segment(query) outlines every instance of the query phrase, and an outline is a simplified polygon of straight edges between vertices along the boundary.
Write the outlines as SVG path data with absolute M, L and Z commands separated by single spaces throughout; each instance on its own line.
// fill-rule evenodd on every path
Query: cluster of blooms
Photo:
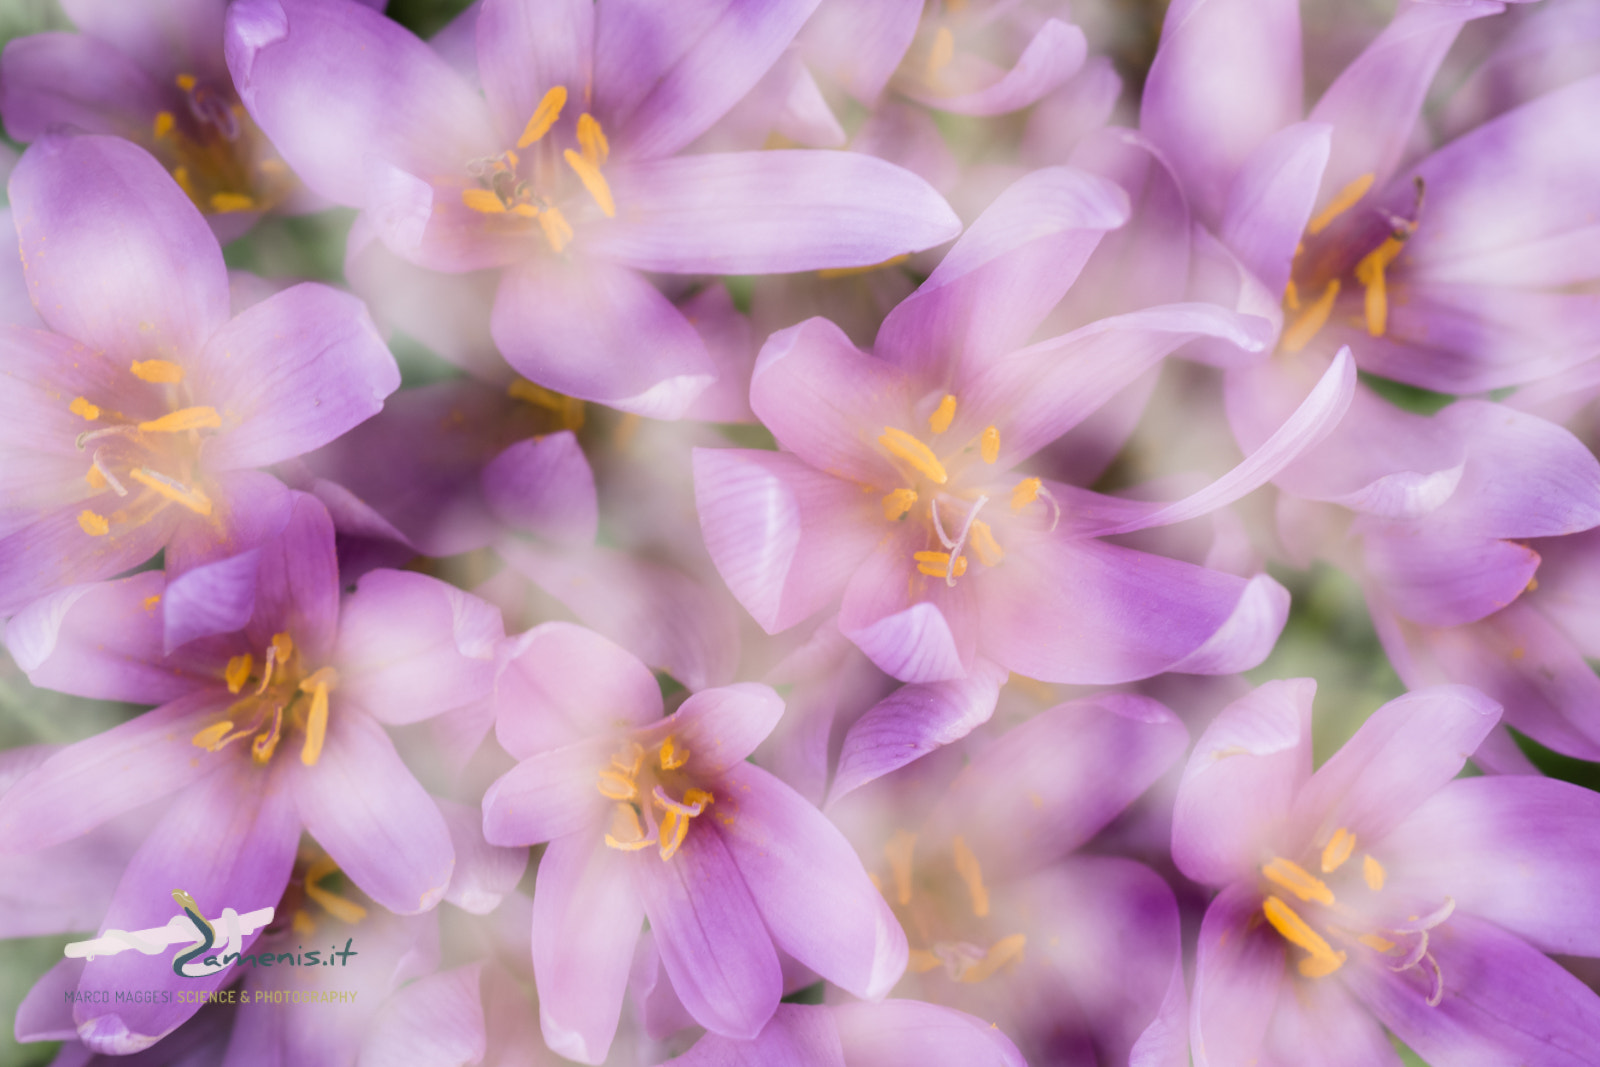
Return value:
M 36 687 L 149 708 L 75 744 L 0 752 L 0 937 L 81 934 L 127 950 L 65 955 L 21 1002 L 16 1039 L 63 1042 L 55 1063 L 419 1065 L 542 1063 L 910 1067 L 998 1065 L 1591 1065 L 1600 1061 L 1600 1001 L 1574 957 L 1600 957 L 1600 793 L 1541 775 L 1524 751 L 1600 759 L 1600 419 L 1600 13 L 1591 1 L 1402 0 L 1388 23 L 1331 37 L 1303 33 L 1299 0 L 1171 0 L 1149 70 L 1120 77 L 1059 0 L 478 0 L 428 41 L 359 0 L 61 0 L 78 30 L 17 37 L 0 56 L 0 116 L 23 150 L 8 183 L 20 259 L 0 272 L 0 608 L 6 650 Z M 1273 652 L 1292 605 L 1280 577 L 1316 563 L 1352 577 L 1406 692 L 1313 769 L 1313 680 L 1244 681 Z M 342 209 L 351 222 L 340 287 L 228 271 L 221 247 L 285 216 Z M 402 336 L 455 369 L 405 380 L 388 343 Z M 174 955 L 228 908 L 233 953 Z M 1178 407 L 1151 407 L 1161 377 L 1183 383 Z M 1170 476 L 1136 480 L 1132 441 Z M 273 920 L 240 936 L 236 916 L 271 908 Z

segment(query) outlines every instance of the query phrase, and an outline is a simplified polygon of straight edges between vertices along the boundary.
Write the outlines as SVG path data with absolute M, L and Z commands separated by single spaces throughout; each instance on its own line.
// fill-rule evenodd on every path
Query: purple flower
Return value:
M 1507 1062 L 1573 1065 L 1587 1063 L 1600 1036 L 1600 998 L 1544 953 L 1600 955 L 1600 906 L 1589 889 L 1600 857 L 1600 796 L 1581 788 L 1535 776 L 1451 780 L 1499 717 L 1499 707 L 1469 687 L 1444 686 L 1408 694 L 1379 708 L 1344 747 L 1312 774 L 1310 715 L 1315 683 L 1302 679 L 1269 683 L 1225 709 L 1200 739 L 1184 773 L 1173 823 L 1173 858 L 1188 877 L 1220 889 L 1201 925 L 1191 1013 L 1191 1042 L 1197 1066 L 1299 1061 L 1313 1041 L 1328 1065 L 1398 1064 L 1382 1028 L 1387 1028 L 1432 1064 Z
M 645 666 L 609 641 L 569 623 L 548 623 L 521 636 L 497 686 L 497 732 L 502 745 L 522 762 L 488 789 L 484 799 L 484 837 L 498 845 L 550 842 L 541 860 L 534 901 L 533 957 L 544 1039 L 557 1053 L 588 1063 L 601 1063 L 610 1048 L 643 919 L 648 918 L 666 975 L 693 1018 L 718 1034 L 753 1039 L 772 1015 L 782 993 L 778 949 L 859 997 L 880 998 L 905 968 L 905 938 L 844 837 L 818 811 L 771 775 L 744 760 L 783 713 L 781 700 L 766 686 L 743 684 L 701 691 L 664 719 L 660 688 Z
M 271 478 L 249 472 L 322 445 L 373 414 L 400 382 L 395 363 L 357 300 L 319 284 L 295 285 L 230 318 L 228 277 L 215 239 L 194 208 L 147 152 L 113 137 L 44 138 L 28 149 L 9 186 L 30 295 L 50 332 L 0 326 L 0 464 L 0 562 L 0 615 L 9 615 L 35 597 L 68 583 L 108 577 L 143 562 L 165 546 L 175 571 L 205 557 L 247 546 L 253 517 L 283 491 Z
M 709 382 L 714 369 L 701 339 L 679 311 L 640 273 L 757 273 L 869 264 L 948 240 L 959 227 L 948 208 L 922 180 L 876 159 L 853 153 L 786 151 L 679 155 L 766 73 L 816 2 L 677 5 L 652 18 L 613 2 L 486 0 L 475 21 L 482 97 L 434 51 L 392 22 L 348 1 L 248 0 L 229 9 L 228 60 L 246 105 L 311 187 L 334 200 L 364 208 L 353 250 L 375 235 L 395 254 L 423 268 L 453 273 L 500 270 L 490 323 L 497 348 L 518 371 L 549 389 L 650 415 L 676 417 Z

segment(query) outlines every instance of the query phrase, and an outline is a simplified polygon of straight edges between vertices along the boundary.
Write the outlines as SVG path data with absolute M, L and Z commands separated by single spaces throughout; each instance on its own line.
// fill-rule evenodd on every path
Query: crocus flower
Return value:
M 327 442 L 373 414 L 400 382 L 396 365 L 358 301 L 323 285 L 295 285 L 230 318 L 228 276 L 215 238 L 179 188 L 147 152 L 111 137 L 48 137 L 29 147 L 9 185 L 30 295 L 49 331 L 0 327 L 0 366 L 8 382 L 0 394 L 0 615 L 10 615 L 33 598 L 68 583 L 108 577 L 143 562 L 168 545 L 170 566 L 243 544 L 250 517 L 282 488 L 250 469 L 282 461 Z
M 964 676 L 979 656 L 1047 682 L 1115 683 L 1170 670 L 1225 674 L 1260 662 L 1282 626 L 1286 594 L 1265 575 L 1248 580 L 1106 543 L 1098 538 L 1201 515 L 1257 486 L 1338 420 L 1353 384 L 1353 369 L 1341 360 L 1298 413 L 1238 469 L 1211 487 L 1168 509 L 1113 499 L 1045 480 L 1017 468 L 1176 347 L 1197 337 L 1226 337 L 1245 348 L 1260 343 L 1248 320 L 1213 305 L 1171 304 L 1094 322 L 1063 336 L 1021 347 L 1065 291 L 1102 235 L 1126 219 L 1126 198 L 1114 185 L 1071 168 L 1046 168 L 1015 184 L 971 227 L 924 285 L 885 319 L 871 355 L 857 350 L 831 322 L 813 319 L 769 339 L 752 380 L 751 406 L 786 451 L 699 450 L 696 454 L 696 498 L 709 552 L 732 592 L 770 634 L 786 629 L 842 597 L 838 627 L 885 671 L 908 682 L 940 681 Z
M 959 229 L 951 211 L 923 181 L 876 159 L 853 153 L 792 151 L 679 155 L 761 77 L 797 31 L 816 1 L 666 9 L 656 18 L 615 3 L 486 0 L 476 18 L 479 93 L 435 52 L 396 24 L 348 0 L 244 0 L 228 12 L 228 60 L 246 106 L 310 187 L 338 202 L 364 208 L 361 223 L 394 253 L 420 267 L 442 272 L 500 271 L 490 324 L 496 345 L 516 370 L 551 390 L 655 416 L 677 416 L 712 377 L 703 342 L 680 313 L 640 273 L 758 273 L 868 264 L 946 241 Z
M 602 1062 L 611 1045 L 643 920 L 647 916 L 665 972 L 690 1015 L 715 1033 L 754 1039 L 775 1011 L 782 991 L 778 949 L 857 996 L 880 998 L 905 968 L 905 938 L 844 837 L 816 809 L 768 773 L 743 760 L 775 726 L 783 703 L 769 687 L 747 683 L 701 691 L 664 719 L 660 688 L 645 665 L 600 636 L 566 623 L 548 623 L 518 638 L 497 688 L 497 736 L 520 764 L 490 787 L 484 798 L 484 835 L 493 844 L 549 843 L 541 860 L 534 896 L 533 959 L 544 1039 L 559 1054 L 588 1063 Z
M 1173 856 L 1184 874 L 1219 889 L 1201 925 L 1190 1021 L 1192 1049 L 1197 1066 L 1303 1062 L 1310 1048 L 1328 1065 L 1400 1064 L 1383 1030 L 1387 1028 L 1435 1067 L 1510 1062 L 1576 1066 L 1590 1061 L 1600 1035 L 1600 998 L 1544 953 L 1600 955 L 1600 915 L 1590 886 L 1600 854 L 1600 798 L 1588 790 L 1531 775 L 1451 780 L 1499 717 L 1499 706 L 1466 686 L 1443 686 L 1414 692 L 1382 706 L 1333 757 L 1312 773 L 1310 717 L 1315 682 L 1299 679 L 1269 683 L 1225 709 L 1197 743 L 1180 785 L 1173 827 Z
M 482 602 L 427 576 L 389 571 L 369 572 L 341 605 L 330 518 L 314 498 L 292 493 L 281 534 L 248 553 L 199 568 L 171 582 L 160 572 L 63 590 L 15 617 L 7 627 L 7 644 L 35 682 L 82 695 L 162 706 L 54 755 L 0 797 L 0 852 L 30 852 L 69 840 L 140 804 L 173 795 L 166 812 L 128 865 L 101 929 L 135 930 L 165 924 L 172 913 L 171 889 L 176 883 L 215 914 L 227 906 L 241 913 L 279 903 L 304 829 L 370 898 L 392 911 L 408 915 L 432 908 L 447 891 L 455 858 L 450 833 L 437 806 L 403 764 L 382 725 L 411 722 L 485 698 L 492 683 L 495 649 L 502 638 L 498 613 Z M 72 1007 L 80 1039 L 95 1050 L 124 1053 L 147 1047 L 194 1012 L 195 1004 L 95 1002 L 87 998 Z M 177 978 L 166 960 L 128 953 L 87 963 L 79 990 L 217 988 L 229 969 L 201 978 Z M 237 632 L 186 642 L 170 656 L 163 654 L 165 632 L 190 627 L 179 617 L 216 611 L 240 591 L 251 601 L 247 624 Z

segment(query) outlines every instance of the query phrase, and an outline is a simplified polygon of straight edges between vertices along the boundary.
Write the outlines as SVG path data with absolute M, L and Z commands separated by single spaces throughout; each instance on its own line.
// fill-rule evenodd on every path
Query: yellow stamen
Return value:
M 919 573 L 931 577 L 945 577 L 951 572 L 949 552 L 921 551 L 913 554 L 913 559 L 917 564 Z M 953 577 L 962 577 L 967 570 L 966 556 L 958 556 L 953 569 Z
M 913 973 L 921 974 L 936 969 L 941 966 L 941 960 L 933 953 L 923 949 L 910 949 L 907 968 Z
M 82 531 L 92 537 L 106 536 L 109 532 L 109 524 L 104 517 L 90 510 L 85 510 L 79 513 L 77 520 Z
M 990 977 L 1005 965 L 1021 958 L 1026 944 L 1026 936 L 1021 934 L 1014 934 L 1001 939 L 989 948 L 983 960 L 963 971 L 960 976 L 960 981 L 969 984 L 981 982 Z
M 171 112 L 163 110 L 156 114 L 153 124 L 153 137 L 158 140 L 166 136 L 175 127 L 175 117 Z
M 538 215 L 537 220 L 552 252 L 559 254 L 573 238 L 573 230 L 560 211 L 552 206 Z
M 668 809 L 662 819 L 660 826 L 661 839 L 660 846 L 660 856 L 663 861 L 670 860 L 678 851 L 686 837 L 691 818 L 673 809 Z
M 497 194 L 487 189 L 473 187 L 463 189 L 461 198 L 464 206 L 471 210 L 486 214 L 498 214 L 507 212 L 507 208 Z
M 99 491 L 105 489 L 108 483 L 102 471 L 98 467 L 92 466 L 86 472 L 85 477 L 86 481 L 92 489 Z
M 819 279 L 828 280 L 856 276 L 876 271 L 883 268 L 900 264 L 910 258 L 910 253 L 903 253 L 874 264 L 854 267 L 832 268 L 817 269 L 816 274 Z
M 567 91 L 564 86 L 558 85 L 548 90 L 543 96 L 534 113 L 530 118 L 516 144 L 517 148 L 524 149 L 540 140 L 558 120 L 567 99 Z
M 901 488 L 886 494 L 882 499 L 883 512 L 887 521 L 897 521 L 903 518 L 908 513 L 918 500 L 918 495 L 914 490 L 907 488 Z
M 531 203 L 519 202 L 512 205 L 509 209 L 510 213 L 514 214 L 520 217 L 531 219 L 537 219 L 539 215 L 539 209 Z
M 276 632 L 271 639 L 271 647 L 280 665 L 287 663 L 293 654 L 294 648 L 294 643 L 291 636 L 286 632 Z
M 619 770 L 630 779 L 634 778 L 638 773 L 643 763 L 643 748 L 636 742 L 629 741 L 624 743 L 623 747 L 611 757 L 611 765 Z
M 608 184 L 597 165 L 571 149 L 563 151 L 563 157 L 577 175 L 589 194 L 607 217 L 615 217 L 615 204 Z
M 1343 865 L 1352 853 L 1356 840 L 1355 835 L 1345 828 L 1337 829 L 1322 852 L 1320 865 L 1323 873 L 1331 873 Z
M 920 473 L 936 484 L 946 484 L 948 477 L 941 463 L 926 444 L 905 431 L 891 427 L 886 427 L 878 439 L 878 443 L 897 458 L 909 464 Z
M 221 426 L 220 416 L 214 408 L 207 406 L 197 406 L 177 410 L 154 420 L 139 423 L 137 429 L 142 432 L 153 433 L 172 433 L 211 428 L 217 428 Z
M 583 113 L 577 123 L 576 136 L 583 158 L 597 167 L 604 165 L 609 155 L 609 144 L 598 121 L 587 113 Z
M 1381 890 L 1386 880 L 1386 873 L 1382 865 L 1370 855 L 1365 855 L 1363 861 L 1363 877 L 1370 890 L 1377 891 Z
M 292 928 L 298 935 L 309 936 L 315 932 L 316 925 L 306 908 L 297 908 L 294 912 L 291 923 Z
M 1284 301 L 1288 309 L 1292 311 L 1298 311 L 1301 306 L 1297 285 L 1292 278 L 1286 283 Z
M 703 808 L 714 802 L 714 795 L 708 791 L 696 788 L 691 788 L 685 791 L 684 803 L 692 806 L 697 804 Z
M 1365 318 L 1370 336 L 1379 337 L 1386 333 L 1388 308 L 1385 271 L 1387 267 L 1403 250 L 1405 243 L 1391 236 L 1378 247 L 1364 257 L 1357 265 L 1354 271 L 1355 279 L 1365 287 Z
M 210 204 L 213 211 L 217 213 L 223 213 L 253 210 L 257 207 L 256 201 L 249 195 L 226 192 L 214 192 L 210 198 Z
M 253 656 L 247 652 L 231 657 L 226 666 L 224 676 L 230 693 L 238 694 L 249 677 L 253 664 Z
M 1334 896 L 1327 885 L 1290 860 L 1279 857 L 1262 867 L 1262 874 L 1270 881 L 1305 901 L 1329 905 L 1334 904 Z
M 955 44 L 952 31 L 947 27 L 940 27 L 936 33 L 930 51 L 927 63 L 927 75 L 931 80 L 953 61 Z
M 143 381 L 155 384 L 175 384 L 183 381 L 184 371 L 180 365 L 162 359 L 152 359 L 141 361 L 132 361 L 130 368 L 131 374 Z
M 1395 947 L 1395 943 L 1375 934 L 1363 934 L 1357 938 L 1360 943 L 1379 952 L 1390 953 Z
M 520 159 L 514 151 L 508 149 L 504 154 L 505 160 L 510 171 L 514 172 L 520 163 Z
M 202 729 L 193 736 L 192 745 L 211 751 L 217 751 L 221 746 L 222 739 L 233 727 L 233 721 L 225 720 Z
M 690 755 L 689 750 L 677 747 L 672 737 L 668 736 L 663 742 L 659 751 L 659 764 L 662 770 L 671 770 L 679 768 L 686 764 Z
M 1038 498 L 1042 485 L 1042 480 L 1036 477 L 1023 479 L 1013 488 L 1010 505 L 1013 511 L 1019 511 Z
M 212 505 L 209 499 L 201 490 L 184 486 L 156 473 L 143 468 L 129 471 L 129 477 L 133 480 L 171 501 L 179 504 L 203 516 L 210 516 L 212 509 Z
M 965 884 L 972 902 L 973 916 L 980 918 L 987 916 L 989 909 L 989 898 L 983 882 L 981 867 L 977 858 L 967 845 L 963 837 L 958 835 L 952 841 L 953 857 L 956 869 Z
M 912 896 L 912 868 L 916 839 L 916 834 L 903 830 L 897 830 L 885 844 L 884 849 L 885 856 L 889 864 L 895 887 L 895 902 L 902 906 L 909 904 Z
M 365 908 L 336 894 L 320 885 L 320 881 L 339 869 L 330 857 L 322 857 L 307 869 L 304 879 L 304 888 L 308 896 L 336 919 L 349 924 L 357 923 L 368 914 Z
M 610 770 L 601 770 L 599 774 L 598 789 L 601 794 L 611 799 L 619 801 L 627 801 L 637 798 L 637 786 L 632 779 Z
M 1308 223 L 1307 232 L 1312 235 L 1319 234 L 1341 215 L 1360 200 L 1371 188 L 1375 180 L 1375 173 L 1369 172 L 1355 179 L 1342 188 L 1322 211 Z
M 957 398 L 951 394 L 945 394 L 941 400 L 937 408 L 929 417 L 929 424 L 931 432 L 935 434 L 941 434 L 947 431 L 953 420 L 957 406 Z
M 631 805 L 619 803 L 614 807 L 610 830 L 604 838 L 607 847 L 625 851 L 637 851 L 656 843 L 655 839 L 646 837 L 636 811 Z
M 988 567 L 994 567 L 1003 560 L 1005 553 L 996 541 L 988 524 L 980 520 L 973 520 L 970 531 L 970 543 L 983 564 Z
M 301 760 L 305 766 L 313 766 L 318 762 L 325 740 L 329 709 L 328 684 L 319 682 L 311 688 L 312 700 L 306 724 L 306 738 L 302 749 Z
M 980 454 L 985 463 L 994 464 L 998 459 L 1001 445 L 999 432 L 996 426 L 990 425 L 982 433 L 980 439 Z
M 69 406 L 69 411 L 83 418 L 87 421 L 94 421 L 99 418 L 100 410 L 96 405 L 89 402 L 84 398 L 80 396 L 74 399 Z
M 172 174 L 175 181 L 192 201 L 195 197 L 194 191 L 187 168 L 181 165 L 173 169 Z
M 179 73 L 175 79 L 175 84 L 181 89 L 187 92 L 193 90 L 197 84 L 197 80 L 194 75 L 186 73 Z
M 252 744 L 252 759 L 258 764 L 265 764 L 270 761 L 281 735 L 282 715 L 282 705 L 274 709 L 273 723 L 269 730 L 257 735 Z
M 1280 898 L 1268 895 L 1263 902 L 1263 911 L 1270 924 L 1288 941 L 1310 953 L 1310 957 L 1299 962 L 1300 973 L 1308 977 L 1322 977 L 1335 971 L 1346 961 L 1346 953 L 1334 951 L 1329 943 L 1314 930 Z
M 1296 353 L 1304 349 L 1327 322 L 1340 289 L 1340 282 L 1337 278 L 1329 281 L 1319 298 L 1299 315 L 1283 334 L 1281 344 L 1285 352 Z

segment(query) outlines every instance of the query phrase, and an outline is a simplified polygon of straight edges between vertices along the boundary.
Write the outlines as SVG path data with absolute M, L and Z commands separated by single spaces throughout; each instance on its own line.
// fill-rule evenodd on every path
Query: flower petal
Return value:
M 518 530 L 561 543 L 585 546 L 594 543 L 598 524 L 598 506 L 592 470 L 573 432 L 564 431 L 514 443 L 488 463 L 481 474 L 484 498 L 493 514 L 502 522 Z
M 486 915 L 496 910 L 503 898 L 513 892 L 523 877 L 529 861 L 529 851 L 520 847 L 502 847 L 485 841 L 482 816 L 478 807 L 435 798 L 449 830 L 457 864 L 444 899 L 471 914 Z
M 1261 893 L 1252 885 L 1231 885 L 1209 905 L 1199 930 L 1190 1022 L 1191 1049 L 1196 1067 L 1229 1067 L 1257 1059 L 1285 979 L 1283 940 L 1259 921 Z
M 846 586 L 838 621 L 839 629 L 882 670 L 906 682 L 941 682 L 965 676 L 976 654 L 979 603 L 969 581 L 949 588 L 944 580 L 919 574 L 912 555 L 924 545 L 926 534 L 921 530 L 893 530 L 854 572 Z
M 1329 155 L 1332 130 L 1318 123 L 1296 123 L 1275 133 L 1249 155 L 1228 193 L 1217 235 L 1271 294 L 1281 294 L 1290 278 L 1291 262 L 1309 221 Z
M 420 978 L 385 1000 L 373 1018 L 361 1050 L 359 1064 L 364 1067 L 403 1062 L 416 1064 L 461 1065 L 480 1063 L 486 1053 L 487 1037 L 480 983 L 483 960 Z
M 506 146 L 516 142 L 548 91 L 558 86 L 566 88 L 573 108 L 590 106 L 587 97 L 592 85 L 595 9 L 589 0 L 558 0 L 554 2 L 529 2 L 525 0 L 485 0 L 479 7 L 475 32 L 477 69 L 501 140 Z
M 496 687 L 496 735 L 502 746 L 519 760 L 596 735 L 608 736 L 619 731 L 650 725 L 663 714 L 661 691 L 653 675 L 638 659 L 600 635 L 568 622 L 547 622 L 514 639 Z
M 164 103 L 160 89 L 122 50 L 107 41 L 83 34 L 53 32 L 19 36 L 6 44 L 4 65 L 0 69 L 0 97 L 7 134 L 21 143 L 33 141 L 55 128 L 141 139 L 149 136 L 153 119 Z
M 848 1067 L 1024 1067 L 1025 1061 L 1011 1041 L 992 1024 L 952 1008 L 910 1000 L 892 1000 L 878 1004 L 846 1003 L 831 1007 Z
M 784 711 L 784 702 L 769 685 L 745 682 L 693 693 L 658 729 L 671 734 L 688 754 L 693 772 L 714 775 L 742 767 L 742 763 L 772 731 Z
M 163 651 L 167 653 L 200 638 L 239 631 L 245 628 L 254 612 L 256 584 L 261 551 L 252 549 L 236 555 L 189 569 L 168 583 L 160 598 L 163 624 Z
M 1066 82 L 1081 69 L 1087 57 L 1087 41 L 1081 28 L 1055 19 L 1047 19 L 1040 25 L 1013 66 L 997 80 L 986 86 L 956 95 L 941 95 L 935 92 L 908 87 L 905 94 L 931 108 L 964 115 L 992 116 L 1018 110 L 1036 102 Z
M 489 786 L 482 799 L 482 831 L 486 840 L 500 846 L 525 846 L 591 830 L 602 823 L 611 806 L 598 790 L 599 776 L 618 747 L 617 738 L 599 737 L 529 754 Z

